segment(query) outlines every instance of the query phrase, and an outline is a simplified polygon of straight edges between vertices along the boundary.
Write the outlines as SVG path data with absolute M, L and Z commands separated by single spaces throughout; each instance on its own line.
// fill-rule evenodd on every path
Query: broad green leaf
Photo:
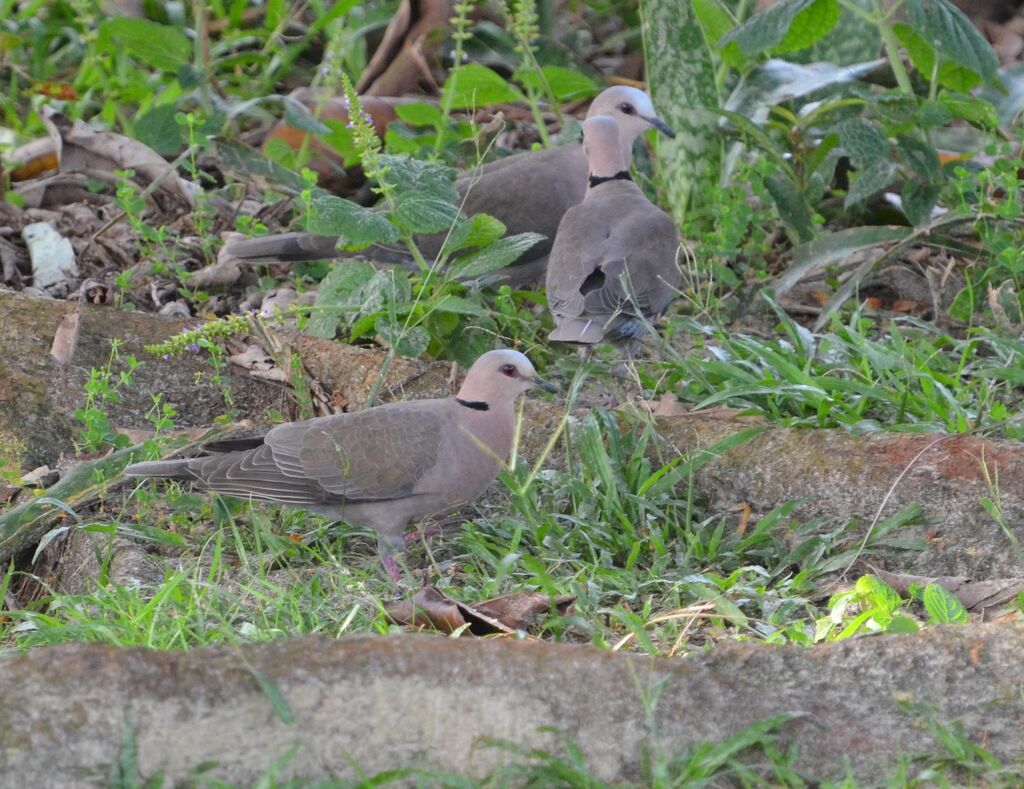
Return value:
M 997 57 L 991 47 L 974 24 L 955 6 L 947 0 L 907 0 L 905 7 L 910 25 L 917 30 L 929 45 L 945 59 L 951 60 L 976 74 L 993 86 L 999 85 Z
M 392 221 L 410 233 L 428 233 L 445 231 L 454 226 L 460 215 L 457 203 L 459 196 L 452 183 L 454 171 L 446 166 L 402 156 L 385 155 L 381 157 L 381 162 L 387 169 L 387 179 L 393 186 L 397 205 L 391 216 Z
M 735 27 L 735 19 L 729 9 L 725 7 L 721 0 L 692 0 L 695 13 L 708 43 L 713 46 Z M 717 53 L 725 63 L 736 69 L 740 69 L 744 64 L 746 60 L 737 43 L 730 43 L 720 48 Z
M 735 42 L 746 56 L 754 55 L 778 45 L 787 35 L 794 19 L 801 13 L 822 0 L 783 0 L 754 15 L 743 24 L 737 27 L 716 43 L 719 48 Z
M 410 192 L 399 197 L 392 217 L 395 223 L 411 233 L 430 233 L 446 231 L 456 223 L 460 215 L 459 208 L 438 195 L 422 192 Z
M 501 238 L 506 233 L 506 226 L 498 219 L 487 214 L 480 213 L 458 223 L 448 239 L 445 249 L 449 253 L 469 247 L 484 247 Z
M 893 31 L 917 71 L 926 79 L 931 80 L 935 66 L 935 50 L 915 28 L 907 24 L 898 23 L 893 25 Z M 982 82 L 982 77 L 973 71 L 941 57 L 936 79 L 941 84 L 958 91 L 968 91 Z
M 327 235 L 336 235 L 342 238 L 341 244 L 351 249 L 360 249 L 375 243 L 388 243 L 397 240 L 399 235 L 397 230 L 383 213 L 370 210 L 353 202 L 331 195 L 314 197 L 306 227 L 310 232 Z
M 449 275 L 463 280 L 482 276 L 509 265 L 518 259 L 527 251 L 546 238 L 542 235 L 535 233 L 524 233 L 501 239 L 477 251 L 461 256 L 450 264 Z
M 192 54 L 192 46 L 187 37 L 177 28 L 143 19 L 119 17 L 102 22 L 98 30 L 99 40 L 116 50 L 122 49 L 132 56 L 153 67 L 168 72 L 176 73 L 180 67 L 188 64 Z
M 814 238 L 815 234 L 813 219 L 813 213 L 803 196 L 790 179 L 779 173 L 774 173 L 765 179 L 765 185 L 775 202 L 780 217 L 798 242 L 807 242 Z
M 903 211 L 912 224 L 916 226 L 922 224 L 931 218 L 931 213 L 935 206 L 941 191 L 940 187 L 935 184 L 925 183 L 909 178 L 902 191 L 901 200 Z
M 136 117 L 132 125 L 132 136 L 158 153 L 164 156 L 170 156 L 178 152 L 182 146 L 182 129 L 176 122 L 174 117 L 177 111 L 173 104 L 157 105 L 145 113 Z
M 779 53 L 798 51 L 805 49 L 826 36 L 836 25 L 840 18 L 841 10 L 837 0 L 818 0 L 796 15 L 782 41 L 772 50 Z
M 517 71 L 514 77 L 520 84 L 538 91 L 544 91 L 544 84 L 545 80 L 556 101 L 560 102 L 593 96 L 599 92 L 600 86 L 595 80 L 579 71 L 559 66 L 543 66 L 539 75 L 534 69 Z
M 944 587 L 934 582 L 926 586 L 923 593 L 923 604 L 930 617 L 930 621 L 945 624 L 962 624 L 967 622 L 969 618 L 966 610 L 960 600 Z
M 909 228 L 893 226 L 863 226 L 842 230 L 801 245 L 793 250 L 793 262 L 788 271 L 776 282 L 774 289 L 776 298 L 787 292 L 803 278 L 826 267 L 843 260 L 859 250 L 888 243 L 903 240 L 912 232 Z
M 923 129 L 931 129 L 943 127 L 952 121 L 954 117 L 954 113 L 939 101 L 929 99 L 921 102 L 914 116 L 918 126 Z
M 993 104 L 985 99 L 967 95 L 943 91 L 938 97 L 939 104 L 955 117 L 962 119 L 977 127 L 988 130 L 994 130 L 999 126 L 1000 120 L 999 115 Z
M 312 115 L 305 106 L 289 97 L 284 102 L 284 119 L 288 125 L 299 130 L 319 135 L 328 133 L 330 129 L 326 124 Z
M 867 600 L 871 606 L 882 610 L 890 614 L 896 611 L 901 605 L 903 601 L 897 592 L 875 575 L 867 574 L 858 579 L 855 586 L 858 595 Z
M 650 94 L 663 119 L 677 134 L 672 140 L 660 134 L 656 142 L 659 171 L 664 189 L 663 199 L 677 224 L 683 224 L 691 210 L 705 205 L 721 177 L 722 144 L 715 112 L 721 103 L 712 53 L 689 0 L 641 0 L 642 31 Z
M 432 310 L 462 315 L 483 316 L 487 316 L 488 312 L 479 302 L 459 297 L 451 294 L 446 294 L 438 303 L 430 305 Z
M 845 121 L 838 126 L 840 142 L 851 161 L 857 169 L 865 169 L 877 164 L 881 158 L 888 162 L 890 158 L 890 146 L 888 141 L 877 125 L 861 117 L 854 117 Z
M 412 126 L 427 126 L 438 127 L 443 121 L 443 114 L 440 108 L 436 105 L 418 102 L 409 104 L 399 104 L 394 108 L 398 118 Z
M 328 338 L 334 338 L 340 320 L 347 314 L 356 315 L 363 303 L 359 295 L 367 285 L 378 273 L 371 263 L 365 261 L 349 260 L 336 263 L 321 282 L 317 293 L 317 297 L 306 328 L 307 332 L 316 336 Z
M 919 626 L 915 620 L 908 616 L 900 614 L 892 616 L 887 629 L 887 633 L 914 633 L 919 631 Z
M 846 196 L 844 206 L 848 208 L 867 199 L 889 185 L 896 178 L 897 170 L 891 161 L 879 160 L 865 168 L 856 172 Z
M 428 332 L 421 326 L 404 327 L 401 321 L 393 322 L 386 316 L 381 316 L 376 320 L 375 329 L 385 343 L 395 349 L 396 353 L 405 356 L 418 357 L 425 353 L 429 345 L 430 338 Z
M 924 142 L 917 137 L 907 134 L 898 134 L 895 141 L 896 149 L 901 161 L 917 175 L 926 180 L 932 180 L 940 175 L 941 167 L 938 155 L 934 147 Z
M 525 99 L 522 93 L 493 70 L 482 65 L 474 63 L 469 63 L 452 72 L 446 81 L 443 90 L 445 97 L 451 96 L 451 106 L 456 109 L 464 109 L 493 104 L 517 102 Z

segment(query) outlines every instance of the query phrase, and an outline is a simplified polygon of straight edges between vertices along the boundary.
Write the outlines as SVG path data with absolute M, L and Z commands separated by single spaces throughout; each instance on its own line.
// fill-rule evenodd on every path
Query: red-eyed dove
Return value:
M 462 210 L 466 217 L 485 212 L 504 222 L 508 235 L 530 232 L 542 234 L 547 238 L 529 250 L 516 263 L 498 274 L 518 284 L 537 277 L 543 273 L 559 222 L 567 210 L 583 200 L 587 188 L 588 165 L 582 146 L 572 143 L 551 149 L 523 152 L 485 164 L 458 177 L 454 185 L 463 199 Z M 298 261 L 350 256 L 348 252 L 336 249 L 339 238 L 298 232 L 229 241 L 224 251 L 234 257 L 255 262 Z M 622 149 L 629 162 L 634 140 L 652 126 L 671 137 L 675 134 L 657 116 L 646 92 L 627 86 L 614 86 L 605 90 L 595 98 L 588 111 L 588 117 L 605 116 L 613 119 L 618 127 Z M 427 260 L 436 260 L 447 234 L 417 235 L 416 242 Z M 364 253 L 392 263 L 400 261 L 392 249 L 375 247 Z
M 209 490 L 239 498 L 290 505 L 376 531 L 383 565 L 393 580 L 401 578 L 393 552 L 404 545 L 403 530 L 408 523 L 448 513 L 477 499 L 496 477 L 511 450 L 516 424 L 514 404 L 519 394 L 537 386 L 553 392 L 555 388 L 540 378 L 528 358 L 514 350 L 496 350 L 484 354 L 472 365 L 456 397 L 395 402 L 361 411 L 278 425 L 261 438 L 242 439 L 234 443 L 240 450 L 190 459 L 136 463 L 125 468 L 125 475 L 193 480 Z
M 630 161 L 619 139 L 617 125 L 606 117 L 593 117 L 584 122 L 584 146 L 590 166 L 589 186 L 584 200 L 564 214 L 551 252 L 546 276 L 547 298 L 556 326 L 549 336 L 551 341 L 577 343 L 586 347 L 605 340 L 622 346 L 628 358 L 632 355 L 636 341 L 649 329 L 651 320 L 666 311 L 678 292 L 681 276 L 676 259 L 680 241 L 677 229 L 671 217 L 650 202 L 629 176 Z

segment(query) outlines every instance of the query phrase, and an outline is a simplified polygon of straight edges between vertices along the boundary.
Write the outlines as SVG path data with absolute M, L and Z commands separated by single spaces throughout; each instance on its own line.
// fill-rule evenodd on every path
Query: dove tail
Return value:
M 124 469 L 125 476 L 179 478 L 183 479 L 192 478 L 193 474 L 188 469 L 189 460 L 169 460 L 165 461 L 154 461 L 131 464 Z

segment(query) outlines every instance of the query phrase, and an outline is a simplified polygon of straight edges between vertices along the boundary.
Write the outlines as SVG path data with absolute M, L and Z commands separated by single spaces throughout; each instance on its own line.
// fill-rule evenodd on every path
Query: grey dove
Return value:
M 547 299 L 556 326 L 548 339 L 588 347 L 605 340 L 619 345 L 630 359 L 641 336 L 649 329 L 651 320 L 663 313 L 677 294 L 682 277 L 676 259 L 680 241 L 676 225 L 664 211 L 652 204 L 629 176 L 630 159 L 620 140 L 616 123 L 601 116 L 590 118 L 583 123 L 584 147 L 591 171 L 584 201 L 568 210 L 562 219 L 550 255 L 546 277 Z
M 408 523 L 447 513 L 478 498 L 498 474 L 511 449 L 516 423 L 514 404 L 518 395 L 535 386 L 554 392 L 556 388 L 539 377 L 528 358 L 514 350 L 494 350 L 476 359 L 456 397 L 395 402 L 361 411 L 280 424 L 261 437 L 219 443 L 236 450 L 189 459 L 135 463 L 125 468 L 125 475 L 192 480 L 215 492 L 240 498 L 288 505 L 375 530 L 384 568 L 395 581 L 401 577 L 393 552 L 404 545 L 403 530 Z
M 543 272 L 560 220 L 567 210 L 583 200 L 587 188 L 588 164 L 581 146 L 573 143 L 543 150 L 518 153 L 483 165 L 458 177 L 454 185 L 463 201 L 461 207 L 466 217 L 485 212 L 503 221 L 509 235 L 532 232 L 544 235 L 546 239 L 529 250 L 514 264 L 498 274 L 508 281 L 520 283 L 539 277 Z M 239 238 L 228 241 L 224 252 L 235 257 L 254 262 L 298 261 L 345 257 L 352 253 L 337 249 L 339 238 L 298 232 L 254 238 Z M 655 113 L 650 99 L 645 92 L 629 86 L 613 86 L 600 93 L 591 104 L 587 117 L 606 116 L 613 119 L 619 130 L 621 145 L 628 162 L 635 139 L 652 126 L 671 137 L 675 134 Z M 446 233 L 416 236 L 416 242 L 426 259 L 433 260 L 440 253 Z M 363 254 L 394 264 L 408 258 L 407 254 L 384 247 L 375 247 Z

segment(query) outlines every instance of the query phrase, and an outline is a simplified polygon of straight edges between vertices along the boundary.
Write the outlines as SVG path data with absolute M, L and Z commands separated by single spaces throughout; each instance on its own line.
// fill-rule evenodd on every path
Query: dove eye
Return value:
M 632 104 L 627 103 L 619 104 L 619 110 L 625 114 L 629 115 L 634 114 L 635 110 Z
M 517 371 L 515 365 L 507 364 L 502 366 L 499 370 L 502 374 L 508 377 L 516 377 Z

